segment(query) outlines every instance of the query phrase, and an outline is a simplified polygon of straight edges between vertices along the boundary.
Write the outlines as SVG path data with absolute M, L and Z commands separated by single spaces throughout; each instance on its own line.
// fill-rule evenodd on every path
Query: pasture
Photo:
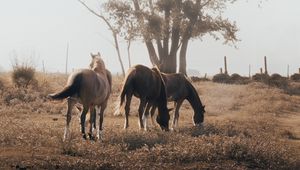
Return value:
M 67 76 L 59 74 L 37 74 L 38 84 L 27 89 L 21 89 L 13 88 L 9 73 L 1 75 L 1 82 L 5 85 L 0 87 L 0 169 L 105 169 L 296 169 L 300 167 L 300 96 L 286 94 L 282 90 L 259 83 L 252 83 L 245 85 L 237 85 L 219 84 L 211 82 L 199 82 L 193 83 L 206 109 L 203 128 L 193 127 L 192 117 L 194 112 L 188 102 L 184 102 L 180 110 L 178 131 L 162 132 L 158 125 L 152 125 L 149 119 L 149 131 L 139 130 L 138 125 L 138 101 L 134 97 L 131 107 L 128 130 L 123 130 L 124 116 L 113 116 L 116 101 L 120 91 L 123 77 L 113 76 L 113 86 L 107 109 L 104 114 L 104 142 L 97 142 L 81 139 L 78 111 L 74 110 L 70 130 L 70 139 L 63 142 L 63 136 L 66 119 L 66 101 L 51 101 L 46 98 L 47 94 L 57 91 L 65 85 Z M 173 103 L 169 103 L 169 108 L 173 107 Z M 174 111 L 172 110 L 170 126 Z

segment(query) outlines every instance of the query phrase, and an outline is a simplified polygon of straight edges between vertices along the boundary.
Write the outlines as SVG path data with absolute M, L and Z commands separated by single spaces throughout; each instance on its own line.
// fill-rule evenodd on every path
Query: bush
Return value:
M 4 82 L 0 77 L 0 90 L 4 88 Z
M 217 74 L 213 77 L 212 81 L 214 82 L 221 83 L 229 83 L 230 79 L 230 76 L 227 74 L 219 73 L 221 74 Z
M 269 84 L 270 86 L 274 86 L 282 89 L 286 89 L 288 86 L 288 81 L 286 77 L 282 77 L 281 75 L 277 74 L 273 74 L 269 79 Z
M 298 82 L 300 82 L 300 74 L 296 73 L 297 74 L 293 74 L 291 77 L 291 80 Z
M 232 74 L 230 78 L 229 83 L 234 84 L 248 84 L 250 82 L 249 78 L 238 75 L 240 74 L 235 73 L 233 74 Z
M 204 81 L 209 81 L 211 80 L 205 77 L 203 77 L 191 76 L 190 78 L 193 82 Z
M 37 81 L 35 79 L 35 68 L 31 66 L 25 65 L 21 65 L 20 67 L 17 63 L 13 68 L 12 79 L 14 84 L 18 87 L 23 87 L 27 88 L 29 84 L 33 85 L 36 85 L 37 83 Z
M 269 79 L 269 75 L 267 74 L 260 74 L 259 73 L 255 74 L 253 77 L 252 75 L 252 80 L 258 82 L 268 83 Z

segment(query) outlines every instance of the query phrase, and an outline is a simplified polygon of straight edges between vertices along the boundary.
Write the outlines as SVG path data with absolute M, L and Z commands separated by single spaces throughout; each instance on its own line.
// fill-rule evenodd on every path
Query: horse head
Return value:
M 170 118 L 169 111 L 173 109 L 168 109 L 164 111 L 166 112 L 162 114 L 158 114 L 156 118 L 157 123 L 158 123 L 163 131 L 169 131 L 169 120 Z
M 106 72 L 106 70 L 104 62 L 101 57 L 100 53 L 99 52 L 96 54 L 92 54 L 92 53 L 90 54 L 92 58 L 92 60 L 90 64 L 90 69 L 91 69 L 98 73 L 102 73 L 105 74 Z
M 196 114 L 196 111 L 193 117 L 194 125 L 197 126 L 201 126 L 204 120 L 205 106 L 206 105 L 202 105 L 200 106 L 200 110 L 198 110 Z

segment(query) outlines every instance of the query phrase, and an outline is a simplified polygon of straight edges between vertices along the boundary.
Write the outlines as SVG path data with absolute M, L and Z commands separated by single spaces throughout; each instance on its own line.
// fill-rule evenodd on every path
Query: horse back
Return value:
M 92 70 L 88 69 L 84 69 L 77 73 L 77 75 L 82 77 L 81 79 L 79 92 L 78 93 L 78 97 L 80 100 L 82 104 L 87 106 L 92 104 L 97 105 L 101 104 L 102 103 L 106 100 L 107 100 L 111 91 L 110 81 L 107 75 L 105 76 L 100 76 L 95 72 Z
M 172 101 L 175 101 L 185 99 L 188 95 L 189 91 L 189 87 L 188 83 L 189 83 L 184 74 L 178 73 L 169 74 L 163 73 L 162 76 L 165 82 L 167 93 L 168 98 Z
M 160 95 L 161 81 L 160 75 L 157 75 L 153 70 L 148 68 L 148 67 L 142 65 L 138 65 L 133 68 L 135 68 L 135 72 L 133 80 L 134 92 L 136 96 L 143 96 L 148 99 L 155 99 Z

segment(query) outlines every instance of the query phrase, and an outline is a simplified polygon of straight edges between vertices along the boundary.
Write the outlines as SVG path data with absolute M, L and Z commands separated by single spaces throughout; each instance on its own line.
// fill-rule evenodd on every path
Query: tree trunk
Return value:
M 131 45 L 131 41 L 130 38 L 127 42 L 127 49 L 128 61 L 128 65 L 130 69 L 131 66 L 131 58 L 130 49 Z
M 172 54 L 171 56 L 171 54 L 166 57 L 162 58 L 161 61 L 161 66 L 160 68 L 162 72 L 167 73 L 176 73 L 177 63 L 176 57 L 176 53 Z
M 146 43 L 145 41 L 146 45 L 150 59 L 151 62 L 153 66 L 156 65 L 159 67 L 160 67 L 160 63 L 157 56 L 155 49 L 152 42 L 150 41 L 146 41 Z
M 181 50 L 180 48 L 179 64 L 179 72 L 184 74 L 187 75 L 186 66 L 186 56 L 188 43 L 189 39 L 185 38 L 187 39 L 183 39 L 182 41 Z
M 121 57 L 119 46 L 117 36 L 115 32 L 113 30 L 113 35 L 115 44 L 115 48 L 117 52 L 119 62 L 121 66 L 122 71 L 122 75 L 125 76 L 125 71 L 123 63 Z
M 150 60 L 153 66 L 156 65 L 159 67 L 160 67 L 160 63 L 156 53 L 155 49 L 151 40 L 146 34 L 143 34 L 143 36 L 148 52 Z M 134 5 L 136 13 L 137 18 L 139 21 L 139 23 L 142 28 L 145 27 L 144 20 L 143 16 L 139 13 L 140 11 L 139 1 L 137 0 L 133 0 Z

